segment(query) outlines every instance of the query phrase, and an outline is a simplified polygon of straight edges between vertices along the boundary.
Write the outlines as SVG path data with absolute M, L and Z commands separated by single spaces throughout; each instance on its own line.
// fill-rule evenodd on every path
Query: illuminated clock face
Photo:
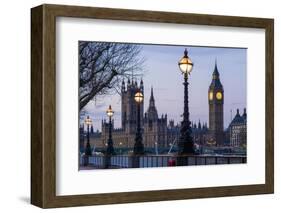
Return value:
M 209 99 L 212 100 L 213 100 L 213 92 L 210 92 L 209 95 Z
M 222 93 L 221 92 L 217 92 L 216 94 L 216 98 L 219 100 L 223 99 L 222 98 Z

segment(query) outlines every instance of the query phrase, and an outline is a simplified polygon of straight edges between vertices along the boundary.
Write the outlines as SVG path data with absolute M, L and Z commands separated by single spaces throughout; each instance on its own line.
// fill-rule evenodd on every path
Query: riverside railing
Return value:
M 90 166 L 97 168 L 104 168 L 108 167 L 113 168 L 140 168 L 157 167 L 180 166 L 205 165 L 228 164 L 235 164 L 246 163 L 246 156 L 238 156 L 234 155 L 232 156 L 226 155 L 222 156 L 206 155 L 187 155 L 183 156 L 175 155 L 143 155 L 139 156 L 129 155 L 115 155 L 111 156 L 98 155 L 94 156 L 88 156 L 89 167 Z M 80 162 L 81 166 L 83 166 L 83 162 L 86 158 L 81 157 Z

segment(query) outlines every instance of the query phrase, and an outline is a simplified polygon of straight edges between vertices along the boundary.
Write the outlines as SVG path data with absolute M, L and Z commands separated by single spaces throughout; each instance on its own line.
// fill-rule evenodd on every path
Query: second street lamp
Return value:
M 84 162 L 84 166 L 87 166 L 89 163 L 89 156 L 93 155 L 92 154 L 92 152 L 90 142 L 90 129 L 89 129 L 92 124 L 92 121 L 88 115 L 86 119 L 85 118 L 85 123 L 87 127 L 87 141 L 86 146 L 84 151 L 85 155 Z
M 114 153 L 114 150 L 112 136 L 112 121 L 111 119 L 114 113 L 114 112 L 111 107 L 111 105 L 109 105 L 109 107 L 106 112 L 109 118 L 109 136 L 107 144 L 107 147 L 106 154 L 111 155 L 115 154 Z
M 92 125 L 92 121 L 88 115 L 86 119 L 85 118 L 85 123 L 87 127 L 87 142 L 85 150 L 85 155 L 90 156 L 92 155 L 92 152 L 90 144 L 90 126 Z
M 179 149 L 178 152 L 180 155 L 185 154 L 194 154 L 194 145 L 193 140 L 191 136 L 192 131 L 190 125 L 191 123 L 189 119 L 189 108 L 188 103 L 189 105 L 188 96 L 188 76 L 191 72 L 193 67 L 193 63 L 188 56 L 187 48 L 186 50 L 185 48 L 184 55 L 178 63 L 179 67 L 181 71 L 184 76 L 184 84 L 183 82 L 184 88 L 184 109 L 183 120 L 181 123 L 180 136 L 178 146 Z
M 140 118 L 141 120 L 140 111 L 141 104 L 143 101 L 144 97 L 141 91 L 140 90 L 135 94 L 134 98 L 137 104 L 137 130 L 135 140 L 134 149 L 134 153 L 135 155 L 139 155 L 144 153 L 144 146 L 142 142 L 142 136 L 141 129 Z

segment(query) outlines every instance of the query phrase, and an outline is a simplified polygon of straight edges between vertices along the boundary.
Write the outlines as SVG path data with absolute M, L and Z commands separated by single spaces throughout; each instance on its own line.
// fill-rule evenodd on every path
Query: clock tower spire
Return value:
M 220 75 L 217 66 L 217 61 L 215 61 L 215 65 L 214 70 L 212 76 L 212 80 L 208 90 L 209 110 L 209 134 L 213 141 L 215 141 L 217 146 L 223 145 L 224 143 L 224 133 L 223 116 L 224 92 L 223 87 L 220 80 Z

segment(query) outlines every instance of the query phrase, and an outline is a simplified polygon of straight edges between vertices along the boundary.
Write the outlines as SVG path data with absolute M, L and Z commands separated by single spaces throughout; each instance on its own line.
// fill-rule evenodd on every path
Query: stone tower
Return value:
M 163 115 L 162 113 L 162 115 L 158 117 L 158 114 L 155 102 L 155 100 L 153 92 L 153 88 L 151 88 L 151 92 L 149 101 L 149 105 L 144 117 L 144 145 L 147 147 L 155 147 L 157 142 L 157 147 L 163 147 L 167 146 L 167 114 Z
M 121 96 L 121 113 L 122 119 L 121 117 L 122 124 L 122 128 L 126 133 L 131 134 L 136 132 L 137 122 L 137 107 L 135 99 L 134 101 L 134 96 L 139 89 L 144 93 L 144 89 L 143 82 L 141 79 L 139 86 L 138 85 L 137 81 L 132 80 L 128 79 L 127 86 L 126 88 L 125 83 L 126 82 L 122 81 Z M 142 101 L 141 106 L 141 127 L 143 124 L 143 102 Z
M 209 131 L 211 138 L 215 141 L 217 146 L 223 145 L 224 143 L 224 131 L 223 116 L 224 92 L 223 87 L 220 80 L 220 75 L 218 71 L 217 64 L 217 62 L 215 62 L 215 67 L 212 76 L 212 81 L 209 87 L 208 93 L 209 107 Z
M 153 88 L 151 88 L 151 93 L 149 102 L 149 106 L 147 111 L 147 115 L 148 119 L 153 121 L 157 121 L 158 117 L 158 113 L 155 105 L 155 101 L 153 93 Z

